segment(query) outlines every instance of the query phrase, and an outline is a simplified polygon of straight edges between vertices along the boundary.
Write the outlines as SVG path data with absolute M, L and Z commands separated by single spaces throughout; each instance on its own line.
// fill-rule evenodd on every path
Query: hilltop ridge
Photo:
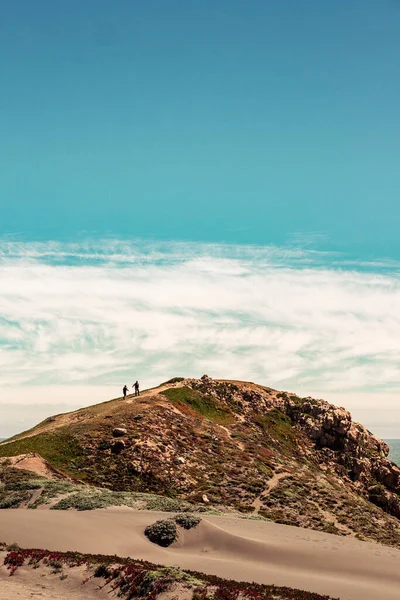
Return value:
M 217 380 L 204 376 L 200 379 L 175 378 L 156 388 L 146 391 L 138 398 L 116 399 L 72 412 L 50 417 L 32 429 L 0 444 L 0 458 L 32 453 L 39 456 L 53 469 L 70 481 L 120 493 L 157 494 L 199 506 L 204 510 L 237 511 L 254 518 L 267 518 L 280 523 L 295 525 L 343 535 L 351 535 L 400 547 L 400 469 L 388 459 L 388 445 L 352 419 L 350 413 L 323 400 L 307 398 L 248 382 Z

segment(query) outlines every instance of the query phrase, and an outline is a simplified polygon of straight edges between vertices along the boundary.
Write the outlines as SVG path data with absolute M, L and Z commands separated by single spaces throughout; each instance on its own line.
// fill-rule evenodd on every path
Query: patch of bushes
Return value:
M 57 574 L 61 572 L 63 566 L 61 561 L 60 560 L 52 559 L 48 561 L 48 565 L 50 566 L 52 570 L 52 574 Z
M 29 499 L 29 494 L 25 491 L 15 491 L 13 492 L 4 492 L 0 493 L 0 509 L 18 508 L 21 503 Z
M 201 521 L 201 518 L 195 515 L 188 513 L 180 513 L 175 515 L 174 519 L 177 524 L 186 530 L 189 530 L 193 528 L 198 526 Z
M 184 381 L 185 378 L 183 377 L 175 377 L 167 381 L 163 384 L 162 385 L 178 383 Z
M 52 499 L 57 497 L 58 495 L 65 494 L 79 490 L 79 486 L 70 483 L 66 481 L 50 480 L 44 480 L 41 487 L 43 487 L 42 493 L 40 495 L 34 502 L 28 505 L 28 508 L 35 509 L 39 506 L 43 504 L 48 504 Z
M 89 494 L 79 492 L 68 495 L 70 496 L 62 499 L 54 505 L 51 509 L 54 510 L 62 510 L 75 509 L 79 511 L 92 510 L 100 508 L 104 508 L 107 505 L 104 500 L 100 494 Z
M 57 502 L 50 510 L 62 510 L 75 509 L 81 511 L 91 510 L 110 507 L 108 506 L 119 506 L 124 505 L 133 506 L 134 496 L 135 495 L 123 492 L 113 492 L 106 490 L 102 491 L 98 490 L 93 491 L 89 488 L 73 493 Z
M 187 512 L 193 509 L 193 505 L 190 503 L 183 500 L 175 499 L 167 497 L 152 495 L 154 496 L 148 495 L 148 499 L 146 507 L 147 510 L 161 511 L 166 512 Z
M 27 481 L 41 481 L 41 480 L 45 481 L 45 478 L 39 475 L 34 475 L 34 478 L 32 472 L 14 467 L 10 464 L 3 463 L 0 469 L 0 480 L 6 487 L 10 484 L 24 483 Z
M 167 519 L 165 520 L 159 520 L 152 524 L 146 527 L 145 532 L 144 532 L 146 536 L 150 541 L 163 547 L 167 547 L 171 545 L 178 537 L 178 532 L 176 524 L 173 519 Z
M 43 487 L 43 481 L 27 480 L 28 481 L 23 481 L 12 483 L 7 484 L 4 486 L 4 490 L 7 491 L 35 490 L 39 489 Z

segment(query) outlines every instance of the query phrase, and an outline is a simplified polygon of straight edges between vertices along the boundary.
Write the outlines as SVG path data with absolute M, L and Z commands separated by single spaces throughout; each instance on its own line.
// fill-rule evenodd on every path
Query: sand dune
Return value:
M 398 599 L 400 594 L 400 551 L 356 540 L 277 524 L 224 517 L 205 517 L 199 527 L 189 532 L 183 531 L 177 543 L 166 550 L 150 543 L 143 535 L 144 527 L 167 514 L 123 509 L 100 510 L 89 512 L 57 511 L 0 510 L 0 539 L 10 543 L 15 542 L 24 547 L 39 547 L 54 550 L 74 550 L 85 552 L 130 556 L 166 565 L 172 565 L 234 579 L 289 586 L 339 597 L 343 600 L 355 600 Z

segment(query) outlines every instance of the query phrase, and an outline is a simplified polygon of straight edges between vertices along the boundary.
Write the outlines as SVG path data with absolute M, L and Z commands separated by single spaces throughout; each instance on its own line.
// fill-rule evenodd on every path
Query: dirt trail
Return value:
M 179 382 L 175 384 L 166 384 L 153 388 L 141 392 L 139 398 L 132 394 L 128 395 L 125 399 L 121 397 L 87 407 L 68 413 L 57 415 L 48 419 L 40 426 L 19 435 L 17 439 L 20 440 L 35 436 L 41 433 L 50 432 L 62 427 L 78 423 L 93 418 L 101 417 L 105 414 L 109 413 L 118 412 L 119 408 L 125 404 L 129 405 L 141 401 L 141 399 L 159 395 L 164 390 L 178 387 L 182 387 L 183 383 Z M 7 445 L 8 441 L 0 442 L 0 445 Z M 165 399 L 165 405 L 169 402 Z M 161 403 L 164 401 L 160 398 Z
M 255 509 L 255 513 L 258 514 L 261 508 L 262 504 L 261 497 L 269 494 L 279 483 L 283 479 L 291 475 L 287 472 L 278 473 L 273 475 L 269 481 L 267 486 L 260 495 L 256 498 L 252 504 Z

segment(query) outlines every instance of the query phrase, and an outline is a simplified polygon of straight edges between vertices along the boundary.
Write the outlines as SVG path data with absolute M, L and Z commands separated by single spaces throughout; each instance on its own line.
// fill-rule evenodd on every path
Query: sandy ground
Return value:
M 218 575 L 226 578 L 288 586 L 326 594 L 346 600 L 398 600 L 400 596 L 400 551 L 350 538 L 335 536 L 314 531 L 259 521 L 253 521 L 230 517 L 204 517 L 199 527 L 191 531 L 182 533 L 177 543 L 166 550 L 149 542 L 142 533 L 146 525 L 169 514 L 118 508 L 86 512 L 64 511 L 0 510 L 0 539 L 8 543 L 16 542 L 22 547 L 41 548 L 64 551 L 68 550 L 124 556 L 148 560 L 155 563 L 185 568 Z M 0 594 L 0 600 L 9 598 Z
M 83 580 L 87 579 L 88 574 L 84 566 L 65 569 L 65 579 L 60 580 L 60 574 L 51 573 L 50 568 L 42 566 L 36 570 L 26 566 L 19 568 L 11 578 L 5 566 L 0 565 L 0 600 L 83 600 L 110 600 L 113 596 L 108 589 L 99 590 L 99 580 L 91 579 L 83 585 Z

